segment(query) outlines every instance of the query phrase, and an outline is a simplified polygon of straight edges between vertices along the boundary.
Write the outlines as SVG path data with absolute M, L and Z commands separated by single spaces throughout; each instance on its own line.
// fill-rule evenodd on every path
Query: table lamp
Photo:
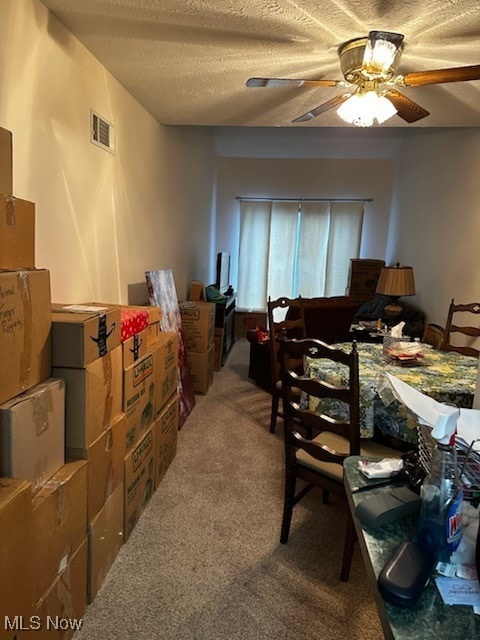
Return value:
M 377 283 L 376 293 L 388 296 L 392 298 L 392 302 L 384 308 L 385 315 L 390 319 L 395 319 L 401 314 L 402 308 L 398 303 L 399 297 L 413 295 L 415 294 L 415 288 L 413 268 L 408 266 L 401 267 L 399 263 L 394 267 L 383 267 Z

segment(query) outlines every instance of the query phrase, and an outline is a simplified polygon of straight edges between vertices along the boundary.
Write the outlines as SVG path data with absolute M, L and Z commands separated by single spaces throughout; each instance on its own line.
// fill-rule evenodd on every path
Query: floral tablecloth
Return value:
M 381 344 L 358 343 L 360 393 L 361 437 L 372 437 L 374 424 L 380 429 L 403 440 L 416 443 L 416 431 L 417 423 L 413 415 L 395 400 L 386 380 L 385 372 L 388 372 L 425 394 L 440 402 L 450 403 L 463 408 L 471 408 L 476 386 L 478 359 L 451 352 L 443 352 L 426 347 L 421 365 L 411 367 L 402 366 L 386 361 Z M 348 383 L 348 369 L 343 365 L 328 361 L 307 358 L 306 367 L 311 377 L 319 377 L 333 384 Z M 348 409 L 343 403 L 337 402 L 334 409 L 339 418 L 347 418 Z M 351 343 L 336 344 L 346 351 L 350 351 L 352 347 Z M 310 409 L 315 410 L 314 402 L 310 399 Z

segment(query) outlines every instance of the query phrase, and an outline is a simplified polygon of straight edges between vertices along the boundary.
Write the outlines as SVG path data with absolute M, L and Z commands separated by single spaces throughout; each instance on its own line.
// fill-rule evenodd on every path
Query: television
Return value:
M 216 275 L 216 286 L 220 293 L 225 294 L 229 291 L 230 287 L 229 276 L 230 278 L 230 253 L 226 252 L 220 252 L 217 254 Z

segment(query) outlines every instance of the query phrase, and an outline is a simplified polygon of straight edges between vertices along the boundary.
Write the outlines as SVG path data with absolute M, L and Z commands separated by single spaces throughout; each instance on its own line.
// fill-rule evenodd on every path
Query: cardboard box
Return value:
M 193 279 L 190 289 L 188 297 L 188 301 L 207 301 L 205 286 L 203 282 L 194 280 Z
M 214 364 L 214 356 L 215 348 L 213 344 L 206 353 L 199 353 L 191 352 L 187 353 L 187 365 L 191 375 L 194 392 L 198 394 L 206 394 L 213 380 Z
M 125 369 L 132 365 L 132 364 L 146 355 L 148 348 L 148 337 L 149 329 L 148 327 L 137 334 L 135 334 L 126 340 L 122 342 L 123 369 Z
M 0 269 L 35 269 L 35 204 L 31 202 L 0 193 Z
M 214 354 L 214 370 L 217 371 L 221 370 L 222 364 L 223 347 L 224 337 L 224 329 L 220 328 L 215 328 L 215 334 L 214 347 L 215 345 Z
M 156 364 L 156 411 L 157 415 L 161 411 L 165 404 L 177 390 L 178 380 L 179 334 L 176 332 L 160 332 L 154 353 Z
M 176 455 L 179 425 L 179 399 L 178 394 L 175 394 L 163 409 L 157 418 L 155 425 L 156 468 L 155 475 L 155 490 Z
M 125 458 L 125 479 L 124 502 L 124 537 L 127 541 L 140 516 L 154 491 L 155 471 L 156 465 L 155 422 L 148 429 L 136 446 Z
M 56 578 L 64 569 L 84 540 L 87 529 L 87 461 L 80 460 L 66 463 L 32 498 L 32 529 L 34 556 L 34 574 L 33 578 L 34 602 L 38 602 Z
M 32 572 L 33 567 L 32 556 L 32 512 L 30 484 L 25 481 L 1 478 L 0 483 L 0 601 L 1 613 L 0 640 L 14 640 L 17 632 L 6 628 L 6 616 L 11 624 L 15 621 L 15 616 L 24 616 L 27 621 L 33 613 L 32 608 L 33 597 L 32 586 L 33 577 Z
M 246 337 L 248 330 L 254 329 L 258 326 L 265 328 L 267 327 L 267 316 L 266 312 L 251 312 L 235 311 L 235 326 L 234 330 L 236 339 Z
M 149 306 L 130 305 L 130 308 L 134 308 L 142 311 L 146 311 L 148 315 L 148 324 L 150 325 L 155 323 L 159 323 L 162 317 L 162 312 L 160 307 L 153 305 Z
M 120 483 L 124 478 L 124 460 L 126 453 L 126 415 L 122 412 L 114 419 L 112 423 L 88 449 L 87 453 L 88 465 L 88 496 L 87 501 L 88 523 L 98 513 Z
M 147 348 L 152 349 L 156 347 L 158 342 L 161 331 L 159 322 L 155 322 L 151 324 L 145 330 L 147 338 Z
M 50 378 L 0 406 L 0 475 L 18 478 L 31 482 L 33 492 L 39 489 L 64 463 L 65 437 L 65 382 L 61 379 Z
M 105 356 L 94 361 L 83 369 L 60 367 L 53 367 L 52 374 L 56 377 L 65 379 L 66 385 L 66 420 L 65 440 L 67 449 L 77 449 L 76 457 L 85 457 L 87 449 L 108 427 L 114 418 L 122 412 L 122 350 L 120 345 Z
M 385 263 L 383 260 L 371 259 L 351 259 L 350 263 L 349 276 L 348 294 L 354 301 L 359 303 L 371 300 L 375 294 L 378 279 L 381 271 Z
M 124 485 L 122 481 L 114 491 L 100 511 L 90 523 L 88 529 L 88 576 L 87 599 L 89 603 L 93 601 L 99 589 L 103 583 L 124 541 L 124 512 L 123 508 L 124 492 Z
M 187 351 L 192 351 L 198 353 L 205 353 L 214 341 L 215 315 L 215 304 L 206 302 L 196 301 L 184 301 L 179 304 L 182 324 L 182 330 L 184 337 Z
M 27 270 L 25 271 L 0 271 L 0 404 L 6 401 L 51 376 L 51 313 L 50 276 L 48 270 Z
M 52 366 L 82 368 L 87 366 L 92 362 L 112 351 L 120 345 L 120 307 L 101 303 L 90 303 L 80 305 L 52 304 Z
M 39 630 L 34 632 L 33 637 L 39 640 L 67 640 L 73 636 L 75 630 L 81 628 L 83 616 L 87 606 L 87 560 L 88 554 L 87 537 L 73 555 L 67 565 L 60 573 L 35 607 L 37 618 L 33 621 L 40 626 Z
M 123 375 L 123 410 L 126 414 L 127 426 L 127 449 L 135 445 L 138 440 L 155 418 L 155 401 L 156 373 L 155 358 L 153 352 L 148 352 L 145 356 L 124 370 Z
M 121 306 L 121 341 L 124 341 L 143 330 L 148 326 L 149 316 L 148 312 L 145 307 L 141 308 L 128 306 Z
M 13 193 L 13 146 L 12 133 L 9 131 L 0 127 L 0 193 L 9 195 Z

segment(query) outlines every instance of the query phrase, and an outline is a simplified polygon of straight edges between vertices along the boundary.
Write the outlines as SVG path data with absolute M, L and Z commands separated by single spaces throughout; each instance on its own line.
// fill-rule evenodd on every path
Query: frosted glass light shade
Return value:
M 382 123 L 397 113 L 397 110 L 391 101 L 384 96 L 380 96 L 374 91 L 367 91 L 366 93 L 353 95 L 341 105 L 337 111 L 338 115 L 345 121 L 351 124 L 364 127 L 372 126 L 375 119 L 378 123 Z
M 403 35 L 391 32 L 375 31 L 371 31 L 365 47 L 362 65 L 362 71 L 367 77 L 374 78 L 387 78 L 391 76 L 395 65 L 396 58 L 403 40 Z

